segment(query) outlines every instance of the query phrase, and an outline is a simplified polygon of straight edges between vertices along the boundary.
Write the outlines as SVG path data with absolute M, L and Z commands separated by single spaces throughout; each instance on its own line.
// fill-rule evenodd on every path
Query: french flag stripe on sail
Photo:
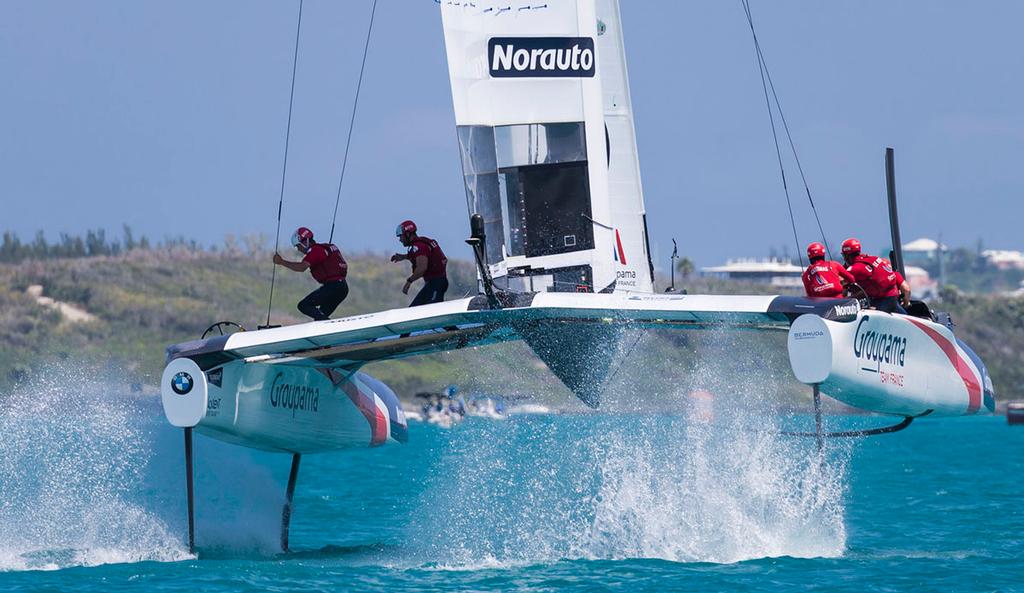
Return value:
M 616 244 L 616 248 L 615 252 L 616 256 L 616 261 L 624 265 L 627 265 L 626 259 L 623 248 L 620 235 L 618 229 L 615 229 Z

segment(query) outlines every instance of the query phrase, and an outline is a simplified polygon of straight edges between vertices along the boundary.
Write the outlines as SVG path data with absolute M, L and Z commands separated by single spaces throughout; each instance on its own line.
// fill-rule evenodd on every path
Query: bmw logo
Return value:
M 194 383 L 192 376 L 188 373 L 183 371 L 178 373 L 171 379 L 171 387 L 174 392 L 180 395 L 184 395 L 188 393 L 192 390 Z

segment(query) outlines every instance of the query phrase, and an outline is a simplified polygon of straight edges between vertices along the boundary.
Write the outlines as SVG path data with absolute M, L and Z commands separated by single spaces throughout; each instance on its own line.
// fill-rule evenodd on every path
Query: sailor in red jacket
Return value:
M 910 287 L 903 277 L 886 258 L 861 253 L 861 243 L 854 237 L 842 242 L 842 252 L 847 268 L 870 299 L 872 308 L 891 313 L 907 314 L 904 308 L 910 304 Z
M 391 258 L 391 262 L 410 261 L 414 267 L 412 273 L 407 279 L 402 292 L 407 295 L 413 282 L 421 278 L 426 282 L 409 306 L 412 307 L 432 303 L 442 302 L 449 285 L 446 272 L 447 259 L 443 251 L 435 240 L 417 234 L 417 227 L 413 221 L 407 219 L 397 226 L 395 233 L 403 245 L 407 247 L 407 254 L 396 253 Z
M 300 262 L 287 261 L 276 252 L 273 257 L 274 263 L 297 272 L 310 271 L 313 278 L 322 285 L 302 299 L 297 306 L 299 311 L 315 320 L 327 320 L 348 294 L 347 277 L 347 264 L 338 248 L 332 243 L 315 243 L 311 229 L 299 227 L 292 236 L 291 241 L 297 250 L 305 255 Z
M 802 279 L 805 289 L 806 295 L 810 297 L 842 297 L 846 286 L 854 281 L 853 275 L 837 262 L 825 259 L 826 251 L 824 244 L 814 242 L 807 247 L 807 253 L 810 264 L 803 274 Z

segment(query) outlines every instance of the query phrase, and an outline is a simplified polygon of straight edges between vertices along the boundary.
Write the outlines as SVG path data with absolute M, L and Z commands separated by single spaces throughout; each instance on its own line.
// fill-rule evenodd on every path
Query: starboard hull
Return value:
M 789 357 L 795 375 L 802 383 L 819 385 L 822 392 L 853 407 L 876 412 L 908 416 L 934 415 L 955 416 L 995 410 L 992 384 L 984 365 L 945 326 L 923 319 L 872 311 L 860 311 L 854 320 L 844 322 L 828 320 L 815 315 L 804 315 L 795 320 L 788 334 Z

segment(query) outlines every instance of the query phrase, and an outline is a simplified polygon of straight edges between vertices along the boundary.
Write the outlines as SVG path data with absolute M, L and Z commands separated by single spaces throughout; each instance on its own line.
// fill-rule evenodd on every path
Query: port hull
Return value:
M 202 371 L 187 359 L 178 359 L 165 372 L 163 395 L 165 412 L 172 424 L 183 427 L 194 426 L 197 432 L 222 441 L 264 450 L 297 453 L 309 453 L 343 449 L 379 446 L 391 442 L 407 442 L 407 424 L 397 396 L 380 381 L 363 372 L 344 372 L 331 369 L 233 361 L 218 367 Z M 174 390 L 174 378 L 186 372 L 193 384 L 186 393 L 180 393 L 183 380 L 178 378 L 178 390 Z

